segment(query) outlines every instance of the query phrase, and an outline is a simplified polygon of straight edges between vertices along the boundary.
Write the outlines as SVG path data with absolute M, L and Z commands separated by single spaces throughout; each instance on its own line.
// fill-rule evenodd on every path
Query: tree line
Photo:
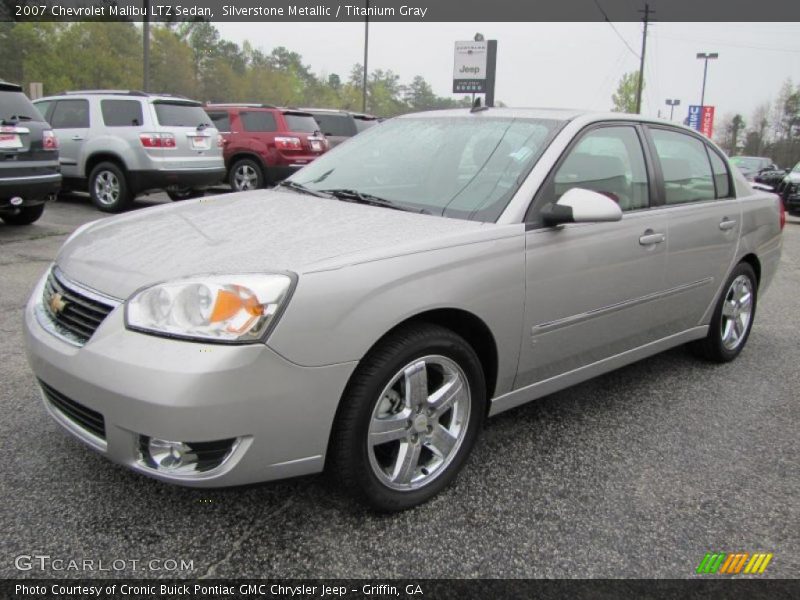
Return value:
M 286 106 L 306 106 L 362 110 L 363 65 L 355 64 L 345 76 L 335 73 L 315 74 L 300 54 L 279 46 L 268 53 L 246 41 L 241 45 L 223 39 L 212 23 L 199 21 L 153 25 L 151 29 L 150 64 L 150 91 L 175 94 L 208 102 L 256 102 Z M 54 94 L 67 90 L 94 89 L 143 89 L 142 28 L 133 22 L 88 22 L 70 23 L 30 22 L 24 23 L 0 22 L 0 79 L 27 85 L 31 82 L 42 82 L 45 94 Z M 418 75 L 405 85 L 393 70 L 375 69 L 369 73 L 367 87 L 367 112 L 386 117 L 415 111 L 470 106 L 469 97 L 458 100 L 437 96 L 424 78 Z
M 770 158 L 781 167 L 790 168 L 800 161 L 800 85 L 794 85 L 791 80 L 786 80 L 782 85 L 774 101 L 764 102 L 755 109 L 749 120 L 737 113 L 717 114 L 714 130 L 715 141 L 730 155 L 765 156 Z M 612 111 L 635 113 L 635 99 L 638 72 L 634 71 L 623 75 L 619 81 L 617 89 L 612 95 Z M 687 107 L 681 107 L 685 114 Z

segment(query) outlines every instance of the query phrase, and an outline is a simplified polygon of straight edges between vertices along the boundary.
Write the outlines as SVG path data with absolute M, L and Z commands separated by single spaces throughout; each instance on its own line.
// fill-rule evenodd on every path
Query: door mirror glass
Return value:
M 549 204 L 542 209 L 543 222 L 547 225 L 556 225 L 566 223 L 612 222 L 622 220 L 622 211 L 618 204 L 602 193 L 575 187 L 565 192 L 556 204 Z

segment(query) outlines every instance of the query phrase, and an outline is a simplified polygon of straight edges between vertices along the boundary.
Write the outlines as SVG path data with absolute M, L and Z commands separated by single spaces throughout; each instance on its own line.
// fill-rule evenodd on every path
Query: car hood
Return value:
M 69 279 L 116 298 L 125 299 L 139 288 L 166 280 L 199 274 L 273 271 L 290 271 L 301 274 L 322 268 L 337 268 L 357 260 L 396 255 L 413 248 L 462 242 L 484 225 L 480 223 L 356 204 L 284 191 L 265 190 L 217 196 L 137 211 L 129 214 L 97 221 L 67 241 L 56 259 L 58 266 Z

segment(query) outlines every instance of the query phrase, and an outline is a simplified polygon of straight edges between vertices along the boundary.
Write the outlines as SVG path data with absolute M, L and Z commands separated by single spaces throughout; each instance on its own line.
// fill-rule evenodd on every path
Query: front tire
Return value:
M 234 192 L 248 191 L 264 187 L 265 179 L 261 166 L 255 161 L 251 159 L 240 159 L 234 163 L 230 170 L 229 177 L 229 183 Z
M 730 362 L 740 354 L 748 339 L 756 312 L 757 296 L 757 279 L 751 265 L 743 262 L 736 266 L 726 282 L 723 293 L 718 302 L 711 320 L 707 337 L 694 343 L 691 348 L 701 357 L 714 362 Z
M 43 214 L 45 206 L 43 203 L 39 205 L 29 206 L 20 208 L 18 212 L 14 214 L 8 214 L 0 216 L 7 225 L 16 226 L 22 226 L 31 224 L 39 219 Z
M 380 511 L 400 511 L 426 502 L 449 485 L 466 462 L 486 415 L 486 391 L 484 373 L 476 353 L 465 340 L 450 330 L 431 324 L 418 324 L 401 329 L 387 337 L 361 362 L 346 389 L 333 431 L 330 456 L 332 469 L 345 488 L 366 504 Z
M 104 162 L 97 165 L 92 171 L 89 177 L 89 191 L 92 201 L 99 210 L 106 212 L 117 213 L 126 210 L 129 206 L 132 200 L 126 175 L 119 166 L 111 162 Z

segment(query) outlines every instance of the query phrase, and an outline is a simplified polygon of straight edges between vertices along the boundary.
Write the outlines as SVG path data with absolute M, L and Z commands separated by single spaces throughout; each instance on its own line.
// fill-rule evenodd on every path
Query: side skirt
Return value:
M 493 416 L 502 412 L 593 378 L 600 375 L 662 352 L 666 350 L 706 336 L 708 332 L 708 325 L 696 327 L 604 359 L 513 391 L 492 399 L 489 416 Z

